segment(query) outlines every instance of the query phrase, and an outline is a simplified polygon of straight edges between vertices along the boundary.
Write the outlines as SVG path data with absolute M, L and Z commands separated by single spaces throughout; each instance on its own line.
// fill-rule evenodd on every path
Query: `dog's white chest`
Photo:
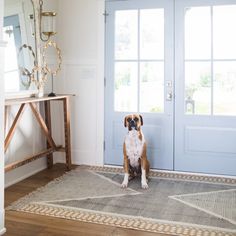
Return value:
M 126 151 L 129 161 L 130 159 L 130 164 L 132 167 L 136 167 L 139 165 L 138 161 L 142 154 L 143 147 L 144 141 L 145 143 L 144 136 L 142 136 L 142 140 L 140 140 L 139 135 L 139 133 L 135 130 L 131 130 L 133 131 L 129 131 L 125 138 Z

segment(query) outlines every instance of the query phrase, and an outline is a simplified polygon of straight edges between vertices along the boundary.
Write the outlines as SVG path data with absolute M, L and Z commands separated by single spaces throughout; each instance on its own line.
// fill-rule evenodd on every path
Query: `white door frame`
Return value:
M 4 207 L 4 127 L 4 82 L 3 78 L 4 70 L 4 52 L 5 44 L 3 41 L 3 31 L 2 33 L 3 25 L 3 17 L 4 1 L 0 0 L 0 79 L 0 129 L 0 159 L 1 157 L 0 166 L 0 235 L 4 233 L 5 233 L 6 229 L 4 227 L 5 216 Z

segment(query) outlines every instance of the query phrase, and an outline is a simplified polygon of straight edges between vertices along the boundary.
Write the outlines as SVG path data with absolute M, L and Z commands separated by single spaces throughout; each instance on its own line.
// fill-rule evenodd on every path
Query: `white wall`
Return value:
M 3 44 L 2 39 L 3 13 L 3 0 L 0 0 L 0 235 L 4 233 L 5 232 L 4 223 L 4 160 L 3 162 L 4 157 L 3 146 L 4 146 L 3 127 L 3 120 L 4 114 L 3 116 L 4 92 L 3 73 L 3 67 L 4 59 L 3 61 L 4 46 L 4 42 Z
M 71 125 L 72 131 L 72 153 L 73 163 L 78 164 L 103 165 L 103 151 L 104 129 L 103 121 L 104 119 L 104 15 L 104 0 L 59 0 L 58 4 L 58 42 L 61 48 L 63 57 L 63 65 L 61 73 L 57 81 L 57 87 L 59 92 L 77 95 L 72 99 L 71 114 L 72 123 Z

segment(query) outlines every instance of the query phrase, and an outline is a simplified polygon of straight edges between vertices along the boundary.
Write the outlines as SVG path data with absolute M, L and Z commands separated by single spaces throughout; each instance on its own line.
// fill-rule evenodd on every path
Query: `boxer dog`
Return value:
M 146 144 L 144 136 L 141 130 L 141 126 L 143 125 L 143 119 L 141 115 L 137 114 L 132 114 L 128 115 L 124 118 L 124 126 L 128 128 L 128 132 L 126 136 L 123 144 L 124 164 L 124 170 L 125 174 L 124 179 L 122 183 L 122 187 L 125 188 L 128 186 L 128 180 L 141 173 L 141 185 L 143 189 L 148 189 L 147 178 L 149 171 L 149 163 L 147 159 L 146 152 Z

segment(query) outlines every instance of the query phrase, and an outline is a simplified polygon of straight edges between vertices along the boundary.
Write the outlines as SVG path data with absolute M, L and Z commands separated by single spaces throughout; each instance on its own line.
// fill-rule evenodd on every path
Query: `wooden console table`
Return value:
M 47 96 L 39 98 L 34 97 L 30 98 L 25 98 L 9 99 L 5 100 L 5 130 L 6 132 L 7 107 L 14 105 L 20 105 L 19 109 L 9 130 L 6 136 L 4 146 L 4 151 L 6 152 L 8 148 L 13 136 L 22 115 L 27 104 L 31 109 L 46 138 L 47 139 L 46 144 L 46 149 L 38 153 L 19 161 L 10 164 L 5 166 L 5 172 L 7 172 L 45 156 L 47 157 L 47 164 L 50 169 L 53 165 L 53 152 L 58 151 L 65 152 L 67 170 L 71 170 L 71 151 L 70 128 L 70 114 L 69 109 L 70 95 L 59 95 L 55 97 L 47 97 Z M 54 141 L 52 136 L 51 123 L 51 111 L 50 106 L 52 101 L 62 101 L 63 105 L 64 124 L 65 146 L 60 145 L 56 145 Z M 45 117 L 44 119 L 37 108 L 36 103 L 44 103 Z

